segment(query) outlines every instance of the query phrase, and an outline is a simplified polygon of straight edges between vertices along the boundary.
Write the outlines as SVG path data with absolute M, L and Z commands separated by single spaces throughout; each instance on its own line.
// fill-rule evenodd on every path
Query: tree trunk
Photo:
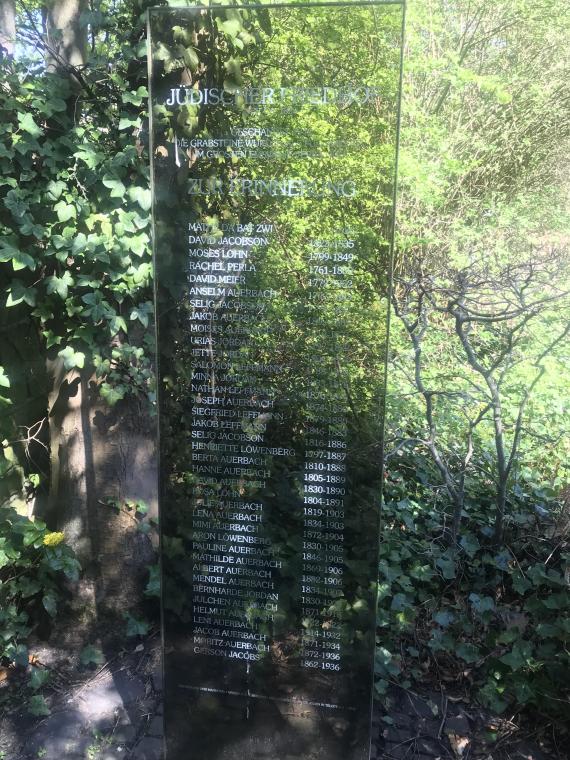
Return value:
M 140 602 L 143 583 L 146 579 L 146 565 L 153 561 L 154 551 L 150 537 L 139 531 L 134 516 L 119 512 L 106 504 L 111 501 L 117 503 L 145 501 L 152 516 L 157 514 L 157 478 L 154 423 L 148 414 L 142 413 L 137 401 L 124 402 L 122 407 L 109 408 L 99 399 L 95 382 L 89 370 L 66 372 L 60 358 L 48 360 L 48 370 L 52 380 L 49 404 L 51 459 L 51 488 L 47 518 L 52 528 L 64 531 L 68 542 L 75 550 L 83 567 L 82 581 L 74 600 L 85 626 L 110 631 L 109 620 L 118 620 L 123 612 Z
M 14 53 L 14 49 L 16 36 L 15 11 L 15 0 L 0 0 L 0 47 L 3 48 L 7 55 L 12 56 Z M 2 51 L 0 51 L 0 58 L 2 55 Z
M 81 68 L 86 64 L 88 47 L 87 38 L 87 25 L 81 23 L 81 14 L 88 10 L 87 0 L 50 0 L 46 8 L 46 24 L 49 49 L 46 62 L 48 71 L 68 72 L 70 68 Z

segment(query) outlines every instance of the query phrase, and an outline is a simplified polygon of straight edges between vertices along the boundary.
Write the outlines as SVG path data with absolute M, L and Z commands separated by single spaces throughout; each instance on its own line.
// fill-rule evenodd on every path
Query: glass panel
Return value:
M 362 760 L 368 758 L 375 626 L 384 386 L 403 8 L 400 4 L 354 4 L 153 9 L 150 13 L 153 192 L 158 334 L 165 701 L 168 760 Z

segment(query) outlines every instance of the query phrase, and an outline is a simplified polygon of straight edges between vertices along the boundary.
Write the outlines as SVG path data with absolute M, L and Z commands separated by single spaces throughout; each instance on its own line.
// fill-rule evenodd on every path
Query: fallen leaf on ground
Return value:
M 452 749 L 454 753 L 457 758 L 462 758 L 467 748 L 471 741 L 466 737 L 458 735 L 454 733 L 449 732 L 447 735 Z

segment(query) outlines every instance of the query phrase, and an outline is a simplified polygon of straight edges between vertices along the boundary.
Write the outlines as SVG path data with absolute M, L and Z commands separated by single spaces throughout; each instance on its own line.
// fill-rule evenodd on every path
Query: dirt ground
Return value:
M 69 656 L 69 651 L 41 645 L 33 647 L 32 669 L 49 671 L 49 678 L 42 690 L 49 708 L 49 715 L 33 717 L 24 706 L 29 696 L 29 673 L 25 676 L 15 671 L 0 682 L 0 760 L 163 760 L 162 680 L 159 636 L 156 632 L 144 640 L 111 654 L 108 660 L 88 669 Z M 373 760 L 568 760 L 567 748 L 557 747 L 547 735 L 539 737 L 503 717 L 499 718 L 443 692 L 428 691 L 419 694 L 394 686 L 383 699 L 376 701 L 373 718 Z

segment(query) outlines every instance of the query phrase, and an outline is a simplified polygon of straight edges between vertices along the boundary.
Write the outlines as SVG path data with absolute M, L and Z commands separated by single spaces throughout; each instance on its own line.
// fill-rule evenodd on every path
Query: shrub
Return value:
M 457 546 L 450 546 L 445 525 L 450 506 L 439 489 L 430 486 L 430 464 L 417 455 L 408 455 L 387 475 L 380 565 L 379 652 L 377 659 L 378 689 L 383 693 L 390 678 L 405 684 L 443 677 L 470 687 L 483 705 L 497 712 L 528 707 L 562 725 L 567 718 L 570 689 L 570 590 L 568 580 L 570 569 L 570 542 L 556 531 L 556 498 L 535 484 L 519 484 L 515 493 L 510 494 L 510 518 L 504 545 L 497 546 L 492 543 L 493 485 L 480 478 L 469 483 L 462 530 Z
M 0 506 L 0 660 L 26 666 L 28 661 L 27 639 L 37 621 L 34 611 L 41 605 L 50 617 L 55 617 L 61 594 L 60 582 L 64 576 L 73 581 L 78 579 L 80 566 L 71 548 L 65 544 L 63 533 L 49 531 L 43 522 L 30 520 L 11 507 Z

